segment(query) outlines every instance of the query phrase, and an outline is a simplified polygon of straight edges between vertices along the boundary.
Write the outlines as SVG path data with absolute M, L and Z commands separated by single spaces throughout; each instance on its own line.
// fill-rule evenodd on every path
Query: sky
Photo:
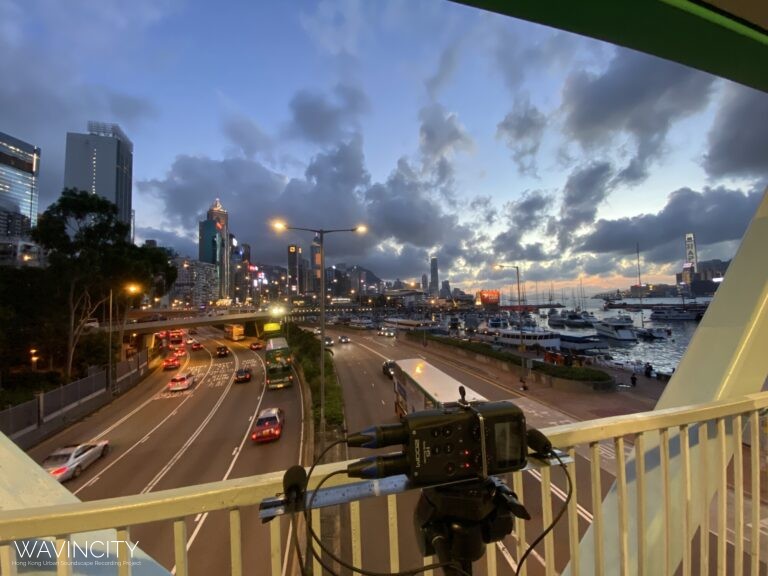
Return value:
M 278 235 L 269 225 L 277 217 L 296 227 L 332 229 L 367 225 L 367 235 L 337 233 L 326 236 L 326 262 L 363 265 L 385 279 L 420 280 L 433 254 L 438 256 L 441 279 L 466 290 L 506 287 L 516 280 L 514 268 L 494 270 L 494 264 L 519 265 L 522 281 L 542 283 L 541 291 L 582 285 L 586 293 L 636 284 L 638 243 L 643 282 L 673 282 L 684 257 L 684 234 L 695 233 L 700 260 L 732 258 L 768 183 L 768 95 L 703 72 L 609 44 L 441 0 L 232 1 L 214 4 L 200 0 L 0 0 L 0 130 L 41 148 L 40 212 L 57 199 L 63 186 L 66 132 L 85 132 L 88 120 L 118 123 L 134 143 L 133 201 L 137 243 L 151 238 L 185 256 L 197 257 L 198 223 L 217 197 L 229 212 L 231 232 L 252 247 L 252 261 L 285 265 L 288 242 L 310 247 L 311 233 L 290 231 Z

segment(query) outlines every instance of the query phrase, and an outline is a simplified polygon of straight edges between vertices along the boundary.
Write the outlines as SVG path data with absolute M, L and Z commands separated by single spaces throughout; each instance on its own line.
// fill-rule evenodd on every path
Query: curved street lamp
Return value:
M 280 220 L 276 220 L 272 222 L 272 227 L 278 232 L 289 230 L 305 231 L 314 233 L 318 238 L 321 274 L 320 283 L 320 322 L 320 425 L 321 449 L 325 448 L 325 335 L 325 308 L 326 310 L 324 235 L 339 232 L 355 232 L 361 234 L 367 232 L 367 226 L 361 225 L 352 228 L 336 229 L 318 229 L 290 226 Z

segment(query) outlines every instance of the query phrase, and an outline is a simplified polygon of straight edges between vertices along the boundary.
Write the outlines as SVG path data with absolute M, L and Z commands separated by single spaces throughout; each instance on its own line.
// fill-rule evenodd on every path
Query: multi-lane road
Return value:
M 165 389 L 172 372 L 158 371 L 113 403 L 29 452 L 39 462 L 57 446 L 105 438 L 112 444 L 110 454 L 86 470 L 80 477 L 66 484 L 80 499 L 91 500 L 141 493 L 282 470 L 300 461 L 303 448 L 303 402 L 300 386 L 265 392 L 263 357 L 247 347 L 248 341 L 229 342 L 214 328 L 201 328 L 197 337 L 206 348 L 187 354 L 179 371 L 194 371 L 197 384 L 187 392 L 168 393 Z M 491 400 L 512 399 L 524 410 L 529 426 L 542 427 L 573 421 L 573 417 L 522 396 L 481 366 L 436 354 L 433 349 L 364 331 L 330 328 L 329 333 L 338 342 L 333 346 L 334 360 L 345 398 L 347 430 L 354 431 L 373 425 L 398 422 L 394 411 L 392 381 L 381 372 L 383 360 L 421 357 Z M 190 567 L 194 575 L 228 572 L 228 523 L 223 512 L 188 519 Z M 361 502 L 362 565 L 370 570 L 387 571 L 390 567 L 384 498 Z M 258 519 L 256 510 L 244 511 L 243 525 L 246 574 L 262 574 L 268 552 L 268 532 Z M 169 569 L 173 569 L 173 531 L 169 522 L 134 527 L 130 534 L 140 547 Z M 409 526 L 418 495 L 414 492 L 398 499 L 400 565 L 401 569 L 421 564 L 416 537 Z M 256 414 L 267 407 L 280 407 L 285 411 L 287 424 L 282 438 L 273 444 L 253 445 L 248 437 Z M 524 503 L 534 519 L 524 524 L 529 540 L 542 529 L 538 479 L 534 473 L 523 474 Z M 589 466 L 580 466 L 577 482 L 580 486 L 580 522 L 583 531 L 590 522 Z M 512 535 L 497 547 L 498 566 L 513 565 L 509 551 L 517 545 Z M 563 503 L 565 482 L 558 470 L 552 472 L 556 488 L 551 497 L 555 510 Z M 254 376 L 250 383 L 234 384 L 234 372 L 241 367 L 251 367 Z M 567 549 L 567 529 L 560 525 L 554 530 L 559 549 Z M 341 456 L 349 459 L 371 455 L 368 449 L 351 449 Z M 216 358 L 214 352 L 218 345 L 227 345 L 233 353 L 228 358 Z M 543 563 L 536 553 L 531 557 L 530 573 L 537 574 Z M 351 559 L 348 537 L 341 535 L 341 555 Z M 350 334 L 352 342 L 341 345 L 336 337 L 342 333 Z M 611 475 L 605 471 L 604 490 L 610 485 Z M 603 460 L 610 463 L 610 449 Z M 557 561 L 560 570 L 566 558 Z
M 286 469 L 299 461 L 304 439 L 303 428 L 304 413 L 300 386 L 265 392 L 264 363 L 260 352 L 250 351 L 246 342 L 226 342 L 219 330 L 202 328 L 196 338 L 203 343 L 205 349 L 187 353 L 178 371 L 157 371 L 132 390 L 99 411 L 32 449 L 29 454 L 39 463 L 56 447 L 107 438 L 111 448 L 109 455 L 85 470 L 80 477 L 67 483 L 67 487 L 82 500 L 93 500 L 162 490 Z M 188 520 L 188 549 L 192 574 L 201 575 L 227 573 L 229 566 L 228 521 L 224 514 L 199 515 Z M 173 531 L 170 522 L 134 527 L 130 536 L 144 550 L 169 569 L 173 568 Z M 259 574 L 257 566 L 269 557 L 268 529 L 261 525 L 253 509 L 242 516 L 246 573 Z M 267 407 L 281 407 L 286 415 L 286 425 L 281 439 L 273 443 L 256 445 L 251 442 L 249 433 L 257 413 Z M 165 390 L 175 372 L 192 371 L 197 383 L 188 391 L 170 393 Z M 249 383 L 234 383 L 234 372 L 241 367 L 250 367 L 254 376 Z M 227 358 L 217 358 L 214 353 L 218 345 L 227 345 L 232 352 Z

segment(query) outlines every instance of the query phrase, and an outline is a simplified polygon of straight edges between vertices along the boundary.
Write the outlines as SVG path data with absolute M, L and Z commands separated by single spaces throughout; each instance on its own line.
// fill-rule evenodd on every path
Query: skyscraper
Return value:
M 123 132 L 118 125 L 98 122 L 88 122 L 88 134 L 74 133 L 67 133 L 64 183 L 64 187 L 87 191 L 107 199 L 117 205 L 119 220 L 129 225 L 133 233 L 132 194 L 132 176 L 133 144 Z
M 223 299 L 231 298 L 230 254 L 228 220 L 228 214 L 221 204 L 220 200 L 217 198 L 207 213 L 207 219 L 199 223 L 199 260 L 216 265 L 218 281 L 218 297 Z
M 29 236 L 31 228 L 35 226 L 37 221 L 38 201 L 37 179 L 39 170 L 40 149 L 32 145 L 0 132 L 0 236 L 21 238 Z
M 685 262 L 691 265 L 694 273 L 698 272 L 698 268 L 697 251 L 696 246 L 695 237 L 694 233 L 686 233 L 685 238 L 685 247 L 686 251 Z
M 286 280 L 287 282 L 287 290 L 290 295 L 297 295 L 300 291 L 300 285 L 299 270 L 302 250 L 300 246 L 292 244 L 288 246 L 288 251 L 287 255 L 288 259 L 288 272 Z
M 438 296 L 439 290 L 438 265 L 438 260 L 436 256 L 432 256 L 430 262 L 430 273 L 429 292 L 430 296 Z
M 426 274 L 422 274 L 421 283 L 422 291 L 426 294 L 428 291 L 428 281 L 427 276 Z

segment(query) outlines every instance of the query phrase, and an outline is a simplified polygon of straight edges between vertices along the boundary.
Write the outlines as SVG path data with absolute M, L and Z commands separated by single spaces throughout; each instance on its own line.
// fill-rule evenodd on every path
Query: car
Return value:
M 264 342 L 259 340 L 250 343 L 249 348 L 254 351 L 261 350 L 264 348 Z
M 186 350 L 184 346 L 178 346 L 174 352 L 174 355 L 178 357 L 182 357 L 186 355 Z
M 219 357 L 228 357 L 230 353 L 230 350 L 225 346 L 218 346 L 216 350 L 216 356 Z
M 167 370 L 178 369 L 180 366 L 180 359 L 176 356 L 170 356 L 165 358 L 163 362 L 163 370 Z
M 268 408 L 260 412 L 252 430 L 251 437 L 252 441 L 257 443 L 278 440 L 281 436 L 285 421 L 284 411 L 279 408 Z
M 320 335 L 321 333 L 322 332 L 320 327 L 316 327 L 315 329 L 314 327 L 313 334 L 316 335 Z
M 387 337 L 395 337 L 396 334 L 394 330 L 389 329 L 384 331 L 384 336 Z
M 64 482 L 72 478 L 76 478 L 89 466 L 98 459 L 107 455 L 109 451 L 109 440 L 101 440 L 94 443 L 70 445 L 65 446 L 53 452 L 43 461 L 42 466 L 51 476 L 60 482 Z
M 197 342 L 192 343 L 191 348 L 191 350 L 196 351 L 203 349 L 203 345 L 199 342 L 195 341 Z
M 193 328 L 188 330 L 188 334 L 192 335 L 196 335 L 198 333 L 196 329 Z
M 186 340 L 186 344 L 190 344 L 190 345 L 194 343 L 195 341 L 195 339 L 191 337 L 188 337 Z
M 333 346 L 334 342 L 333 338 L 332 337 L 326 336 L 325 339 L 325 345 L 326 347 L 331 346 Z
M 394 375 L 394 371 L 395 361 L 393 360 L 385 360 L 382 365 L 382 371 L 384 375 L 392 379 Z
M 241 368 L 236 371 L 234 380 L 236 383 L 247 382 L 251 381 L 252 375 L 250 368 Z
M 187 390 L 193 386 L 195 382 L 195 378 L 194 373 L 188 372 L 183 374 L 179 374 L 173 377 L 169 382 L 167 388 L 171 392 Z
M 348 335 L 342 335 L 338 337 L 339 344 L 340 343 L 350 343 L 351 341 Z

